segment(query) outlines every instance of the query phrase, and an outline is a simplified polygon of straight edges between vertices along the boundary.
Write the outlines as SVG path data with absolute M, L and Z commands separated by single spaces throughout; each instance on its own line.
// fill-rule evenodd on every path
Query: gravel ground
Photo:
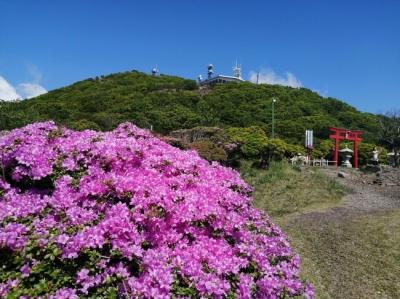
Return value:
M 322 170 L 324 173 L 338 181 L 349 189 L 350 193 L 345 197 L 340 207 L 333 209 L 333 213 L 338 209 L 337 213 L 355 213 L 359 214 L 391 210 L 396 208 L 400 208 L 400 169 L 389 169 L 385 171 L 376 173 L 364 173 L 360 171 L 349 169 L 323 168 Z M 346 176 L 343 178 L 337 176 L 340 171 Z
M 386 172 L 372 173 L 364 173 L 360 171 L 352 169 L 328 167 L 329 168 L 321 168 L 322 172 L 339 182 L 347 188 L 349 192 L 338 206 L 322 212 L 317 212 L 303 213 L 297 217 L 297 221 L 303 219 L 319 221 L 326 224 L 330 221 L 344 217 L 361 216 L 365 214 L 384 212 L 398 208 L 400 208 L 400 169 L 387 170 Z M 339 172 L 343 174 L 344 178 L 338 176 Z

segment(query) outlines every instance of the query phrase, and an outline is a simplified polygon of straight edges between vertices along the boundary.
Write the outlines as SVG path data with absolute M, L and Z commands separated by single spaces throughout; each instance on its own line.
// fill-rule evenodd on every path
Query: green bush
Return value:
M 96 123 L 95 122 L 84 119 L 79 119 L 81 120 L 70 122 L 67 126 L 70 128 L 75 130 L 82 131 L 88 129 L 99 131 L 101 130 L 100 126 Z
M 386 164 L 387 162 L 387 150 L 384 148 L 375 144 L 365 143 L 363 142 L 359 144 L 359 164 L 361 165 L 365 165 L 371 162 L 371 159 L 373 155 L 373 152 L 375 149 L 379 151 L 379 163 Z
M 208 140 L 198 140 L 194 142 L 189 144 L 188 145 L 189 148 L 194 149 L 199 153 L 199 155 L 209 161 L 213 161 L 226 162 L 227 160 L 227 155 L 226 151 L 222 148 L 218 146 L 217 146 L 212 142 Z
M 232 143 L 236 143 L 240 152 L 240 158 L 245 158 L 255 160 L 255 164 L 263 168 L 268 166 L 272 160 L 276 160 L 280 161 L 281 159 L 292 157 L 298 154 L 304 154 L 305 152 L 304 147 L 299 145 L 291 144 L 286 143 L 284 140 L 276 138 L 272 139 L 268 138 L 265 132 L 260 127 L 252 126 L 254 127 L 242 128 L 229 128 L 224 131 L 225 137 L 225 142 Z

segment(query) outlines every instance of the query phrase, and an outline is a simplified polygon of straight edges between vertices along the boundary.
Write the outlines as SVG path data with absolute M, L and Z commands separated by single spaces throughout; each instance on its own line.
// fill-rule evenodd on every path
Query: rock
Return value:
M 338 172 L 338 177 L 342 178 L 346 178 L 350 175 L 344 172 Z
M 223 130 L 217 127 L 195 127 L 197 128 L 187 129 L 183 129 L 174 131 L 169 134 L 170 136 L 174 138 L 179 139 L 187 143 L 191 143 L 198 140 L 205 139 L 209 140 L 212 136 L 214 136 L 222 131 Z
M 374 172 L 378 172 L 382 170 L 381 166 L 379 165 L 367 164 L 365 168 L 368 171 Z

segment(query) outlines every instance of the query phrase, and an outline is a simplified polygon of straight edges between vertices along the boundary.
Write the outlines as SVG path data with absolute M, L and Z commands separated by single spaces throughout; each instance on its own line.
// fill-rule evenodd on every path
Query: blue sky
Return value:
M 262 79 L 266 82 L 303 86 L 316 91 L 325 96 L 336 97 L 364 111 L 378 113 L 400 108 L 400 1 L 394 0 L 347 1 L 307 0 L 251 1 L 206 0 L 200 1 L 179 0 L 161 1 L 70 1 L 38 0 L 34 1 L 0 0 L 0 93 L 14 91 L 18 96 L 26 97 L 67 85 L 92 76 L 135 69 L 148 72 L 156 63 L 161 72 L 195 79 L 200 73 L 205 74 L 207 63 L 213 63 L 217 73 L 229 74 L 236 59 L 242 64 L 244 78 L 250 79 L 252 73 L 260 71 Z

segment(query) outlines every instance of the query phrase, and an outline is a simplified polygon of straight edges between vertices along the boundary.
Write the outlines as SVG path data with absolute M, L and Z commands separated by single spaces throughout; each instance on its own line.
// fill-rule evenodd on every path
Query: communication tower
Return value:
M 208 70 L 207 75 L 208 73 L 208 78 L 210 79 L 212 78 L 214 73 L 213 66 L 212 64 L 208 64 L 207 68 Z
M 241 79 L 241 65 L 238 65 L 237 60 L 236 63 L 235 67 L 233 67 L 233 71 L 234 77 L 239 78 L 237 79 Z

